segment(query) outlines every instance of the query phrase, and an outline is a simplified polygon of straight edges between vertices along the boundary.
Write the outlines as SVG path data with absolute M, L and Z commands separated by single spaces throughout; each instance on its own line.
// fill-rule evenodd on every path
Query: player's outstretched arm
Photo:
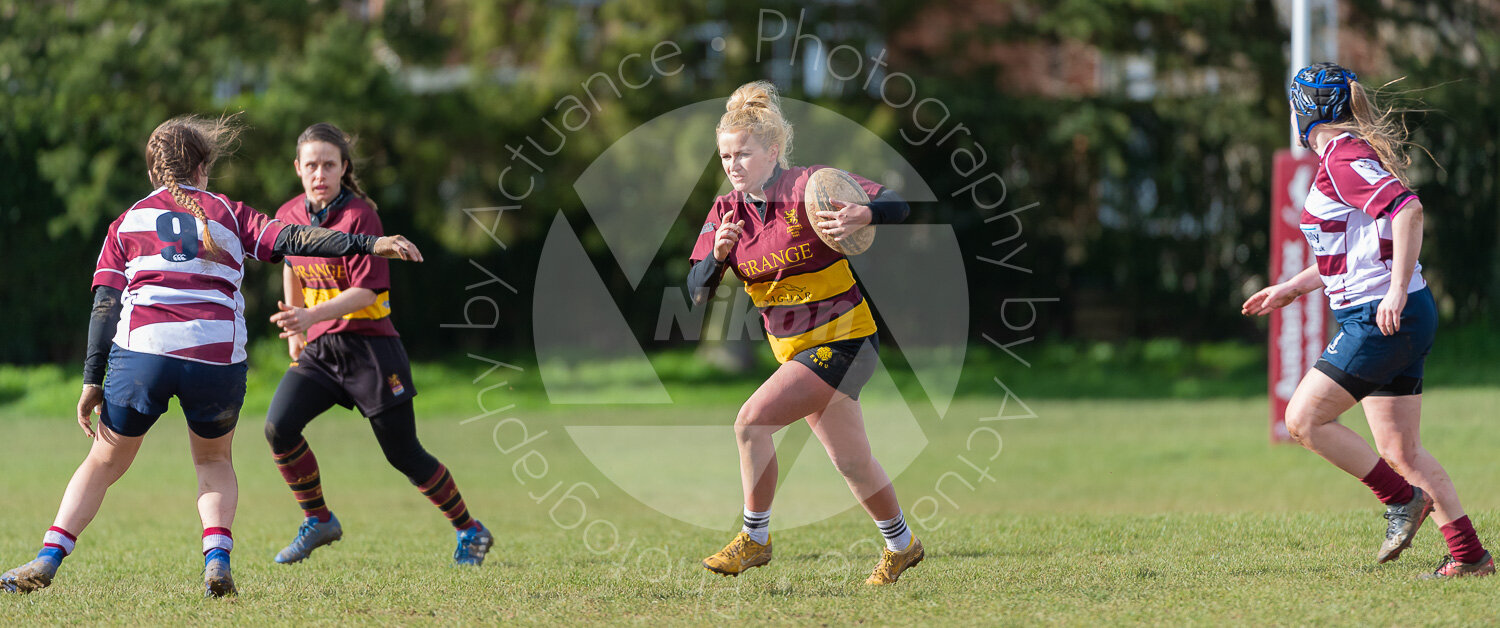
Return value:
M 272 251 L 278 256 L 293 255 L 313 257 L 339 257 L 358 254 L 371 254 L 383 257 L 418 262 L 424 261 L 418 247 L 403 236 L 399 235 L 378 237 L 373 235 L 351 234 L 324 228 L 299 225 L 287 225 L 278 235 Z
M 1264 288 L 1253 295 L 1242 304 L 1242 314 L 1252 316 L 1266 315 L 1272 311 L 1286 306 L 1299 297 L 1323 286 L 1316 266 L 1310 266 L 1290 280 Z
M 374 254 L 388 258 L 419 262 L 424 261 L 416 245 L 401 235 L 381 236 L 374 244 L 373 250 Z

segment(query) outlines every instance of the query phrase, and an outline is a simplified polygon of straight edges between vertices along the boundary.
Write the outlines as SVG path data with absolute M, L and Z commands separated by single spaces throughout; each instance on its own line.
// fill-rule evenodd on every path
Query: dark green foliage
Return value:
M 80 353 L 91 265 L 109 221 L 148 191 L 141 148 L 150 129 L 171 115 L 238 113 L 248 128 L 235 155 L 218 166 L 211 187 L 269 213 L 300 191 L 291 167 L 294 137 L 309 123 L 328 120 L 357 135 L 360 174 L 389 231 L 408 234 L 429 252 L 424 267 L 394 266 L 396 320 L 414 354 L 430 356 L 468 347 L 527 347 L 535 260 L 555 212 L 564 212 L 635 329 L 650 334 L 663 288 L 680 285 L 697 223 L 676 227 L 641 285 L 631 288 L 583 210 L 570 184 L 612 142 L 656 115 L 728 92 L 749 79 L 775 77 L 790 97 L 812 100 L 869 127 L 908 157 L 941 201 L 914 206 L 913 221 L 955 224 L 969 267 L 976 334 L 1002 326 L 993 313 L 1006 297 L 1059 297 L 1035 331 L 1090 340 L 1169 335 L 1187 340 L 1256 338 L 1258 324 L 1237 315 L 1246 288 L 1264 282 L 1271 154 L 1286 143 L 1284 31 L 1271 2 L 1107 0 L 1008 3 L 1009 20 L 964 19 L 936 46 L 911 46 L 910 30 L 927 15 L 975 10 L 958 3 L 817 4 L 675 3 L 651 0 L 592 3 L 389 1 L 374 22 L 336 0 L 245 2 L 202 0 L 31 2 L 0 0 L 0 237 L 10 263 L 0 287 L 7 333 L 0 334 L 0 362 L 75 361 Z M 1412 115 L 1416 134 L 1445 168 L 1422 164 L 1413 173 L 1430 215 L 1424 258 L 1450 318 L 1491 317 L 1500 280 L 1499 222 L 1495 216 L 1500 110 L 1494 87 L 1499 44 L 1494 13 L 1472 2 L 1389 9 L 1361 1 L 1343 27 L 1374 36 L 1396 23 L 1409 30 L 1383 45 L 1433 112 Z M 755 61 L 757 20 L 777 10 L 833 44 L 890 49 L 890 70 L 912 75 L 922 96 L 940 100 L 970 136 L 914 146 L 899 135 L 927 122 L 856 89 L 813 95 L 802 91 L 801 66 Z M 579 84 L 666 39 L 681 46 L 685 72 L 603 99 L 557 154 L 541 158 L 536 190 L 499 222 L 497 245 L 462 209 L 508 205 L 495 183 L 514 160 L 506 148 L 545 136 L 562 97 L 582 93 Z M 1099 49 L 1101 87 L 1044 94 L 1022 87 L 1000 59 L 1022 46 L 1080 55 L 1079 41 Z M 954 149 L 981 146 L 1008 186 L 1005 204 L 979 211 L 949 194 L 972 181 L 950 166 Z M 481 292 L 501 304 L 495 330 L 444 330 L 440 324 L 462 322 L 467 286 L 488 280 L 470 261 L 515 286 L 518 296 L 493 284 Z M 280 290 L 276 270 L 262 265 L 246 281 L 251 335 L 269 335 L 265 318 Z M 1021 241 L 993 248 L 1012 231 L 983 220 L 1028 204 Z M 705 175 L 687 206 L 707 207 L 721 179 L 707 157 Z M 1155 88 L 1146 98 L 1123 72 L 1132 58 L 1149 69 Z M 1010 261 L 1032 272 L 999 271 L 976 257 L 1001 258 L 1023 242 L 1027 247 Z M 683 135 L 682 146 L 712 154 L 712 138 Z M 729 41 L 721 55 L 709 50 L 714 35 Z

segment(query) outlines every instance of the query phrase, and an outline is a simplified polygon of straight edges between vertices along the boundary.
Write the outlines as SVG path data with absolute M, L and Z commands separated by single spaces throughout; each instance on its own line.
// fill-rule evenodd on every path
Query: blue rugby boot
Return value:
M 285 548 L 276 555 L 275 562 L 283 564 L 296 563 L 308 558 L 316 548 L 330 544 L 343 538 L 341 525 L 336 516 L 330 515 L 329 521 L 320 523 L 316 517 L 307 517 L 300 527 L 296 538 Z
M 61 563 L 49 558 L 40 557 L 0 575 L 0 592 L 7 593 L 28 593 L 42 589 L 50 585 Z
M 237 591 L 231 573 L 229 553 L 222 550 L 215 550 L 208 553 L 205 560 L 204 574 L 205 590 L 205 597 L 212 598 L 219 598 L 237 595 Z
M 493 546 L 494 540 L 490 531 L 481 524 L 475 527 L 457 531 L 457 547 L 454 553 L 454 564 L 478 566 L 482 564 L 489 550 Z

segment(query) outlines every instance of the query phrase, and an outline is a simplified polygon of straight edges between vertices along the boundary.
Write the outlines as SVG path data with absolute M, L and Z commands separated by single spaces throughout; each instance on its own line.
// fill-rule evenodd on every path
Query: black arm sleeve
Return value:
M 688 275 L 688 288 L 693 304 L 702 304 L 710 299 L 714 290 L 721 280 L 727 265 L 711 256 L 694 264 Z
M 896 193 L 888 188 L 883 188 L 879 194 L 869 204 L 871 211 L 872 224 L 891 224 L 904 222 L 909 215 L 910 211 L 908 203 Z
M 1414 193 L 1409 191 L 1400 195 L 1391 201 L 1391 203 L 1382 212 L 1382 216 L 1389 218 L 1394 210 L 1407 202 L 1407 199 L 1418 196 Z
M 359 234 L 350 234 L 325 228 L 300 225 L 287 225 L 279 234 L 273 246 L 273 253 L 278 256 L 292 255 L 316 257 L 339 257 L 356 254 L 372 254 L 378 236 Z
M 88 331 L 83 384 L 88 385 L 101 385 L 104 379 L 111 342 L 121 315 L 122 307 L 120 300 L 123 291 L 109 286 L 96 286 Z

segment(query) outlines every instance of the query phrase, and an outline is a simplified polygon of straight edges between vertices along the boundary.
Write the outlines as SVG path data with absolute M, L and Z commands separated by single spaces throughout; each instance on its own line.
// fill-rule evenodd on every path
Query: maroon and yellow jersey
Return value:
M 339 258 L 287 256 L 286 261 L 301 282 L 305 308 L 310 308 L 333 299 L 346 290 L 355 287 L 368 289 L 376 293 L 376 302 L 371 306 L 336 319 L 317 323 L 308 330 L 308 342 L 325 333 L 346 332 L 374 336 L 399 336 L 390 319 L 389 274 L 388 259 L 372 255 L 352 255 Z M 319 226 L 348 233 L 384 236 L 383 227 L 375 210 L 363 199 L 355 196 L 333 215 L 326 218 Z M 289 200 L 276 212 L 279 219 L 291 224 L 310 225 L 303 194 Z
M 748 196 L 737 190 L 717 198 L 703 226 L 691 256 L 694 263 L 712 256 L 716 230 L 730 211 L 734 211 L 734 221 L 744 220 L 743 235 L 724 262 L 742 282 L 759 311 L 776 359 L 784 363 L 800 351 L 837 340 L 864 337 L 877 332 L 875 321 L 852 273 L 847 257 L 824 244 L 814 231 L 816 218 L 808 215 L 804 206 L 804 194 L 809 175 L 825 166 L 795 167 L 779 172 L 765 190 L 767 200 L 764 218 Z M 872 199 L 878 195 L 883 186 L 858 176 L 852 176 Z

